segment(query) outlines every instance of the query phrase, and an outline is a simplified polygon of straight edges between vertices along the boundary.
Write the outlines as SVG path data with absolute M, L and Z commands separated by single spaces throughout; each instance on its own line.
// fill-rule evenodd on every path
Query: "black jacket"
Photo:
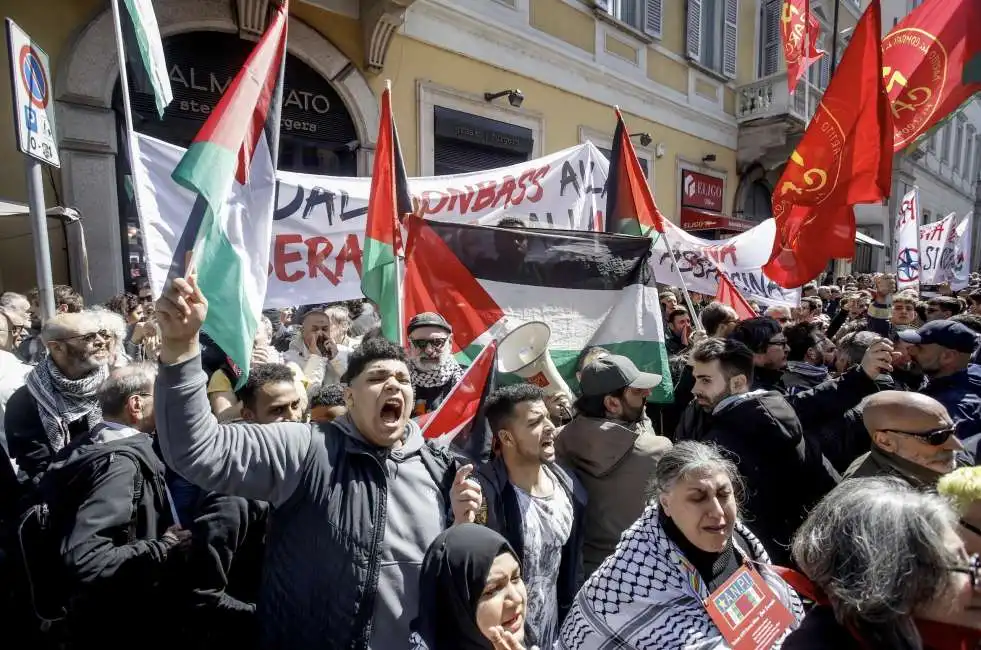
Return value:
M 187 565 L 190 613 L 189 626 L 196 632 L 191 636 L 195 647 L 204 648 L 217 644 L 241 649 L 257 645 L 258 632 L 255 610 L 269 507 L 267 503 L 211 492 L 201 496 L 193 522 L 188 524 L 193 534 Z
M 40 416 L 37 403 L 25 384 L 12 394 L 5 408 L 4 425 L 10 456 L 27 476 L 36 482 L 47 468 L 55 453 L 49 441 Z M 83 418 L 68 424 L 69 435 L 72 441 L 88 432 L 87 420 Z
M 712 416 L 705 438 L 719 444 L 732 454 L 746 487 L 746 522 L 758 535 L 775 563 L 790 562 L 789 546 L 792 535 L 806 517 L 808 510 L 838 483 L 840 477 L 816 446 L 806 443 L 799 419 L 790 403 L 778 392 L 751 393 L 721 404 Z
M 566 492 L 573 506 L 573 523 L 569 538 L 563 549 L 559 575 L 557 580 L 558 620 L 561 624 L 584 580 L 582 557 L 582 548 L 587 497 L 585 490 L 576 478 L 557 464 L 552 462 L 548 467 Z M 487 511 L 485 525 L 503 535 L 521 559 L 524 552 L 523 521 L 515 490 L 509 480 L 506 467 L 502 459 L 498 457 L 479 467 L 477 477 L 480 482 Z

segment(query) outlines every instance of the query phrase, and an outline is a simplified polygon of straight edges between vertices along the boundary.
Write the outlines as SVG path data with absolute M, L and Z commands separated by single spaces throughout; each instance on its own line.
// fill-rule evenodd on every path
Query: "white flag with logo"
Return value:
M 968 213 L 955 229 L 955 239 L 953 255 L 953 265 L 951 269 L 951 277 L 949 281 L 952 289 L 958 291 L 967 287 L 970 282 L 972 239 L 972 233 L 973 213 Z
M 911 288 L 918 291 L 920 280 L 920 250 L 919 237 L 920 205 L 918 189 L 913 189 L 904 196 L 900 205 L 895 228 L 894 250 L 896 255 L 895 264 L 898 286 L 900 290 Z

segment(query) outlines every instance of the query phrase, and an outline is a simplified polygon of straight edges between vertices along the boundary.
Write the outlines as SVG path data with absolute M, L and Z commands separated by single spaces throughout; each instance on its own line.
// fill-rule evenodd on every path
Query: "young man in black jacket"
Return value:
M 821 453 L 819 446 L 807 443 L 796 411 L 782 394 L 774 390 L 752 390 L 754 369 L 753 352 L 739 341 L 712 338 L 699 342 L 693 350 L 695 386 L 693 392 L 697 403 L 709 416 L 702 440 L 716 443 L 732 453 L 746 485 L 746 501 L 747 523 L 760 539 L 776 563 L 790 562 L 789 546 L 792 535 L 814 505 L 838 483 L 839 475 Z M 891 369 L 891 347 L 887 341 L 881 341 L 868 350 L 866 374 L 874 376 Z
M 488 398 L 485 412 L 494 437 L 494 457 L 477 472 L 484 499 L 477 521 L 491 527 L 506 537 L 520 557 L 528 596 L 526 619 L 540 648 L 551 647 L 556 639 L 560 624 L 582 582 L 582 538 L 586 499 L 585 490 L 573 476 L 555 463 L 555 428 L 549 417 L 542 390 L 531 384 L 518 384 L 499 389 Z

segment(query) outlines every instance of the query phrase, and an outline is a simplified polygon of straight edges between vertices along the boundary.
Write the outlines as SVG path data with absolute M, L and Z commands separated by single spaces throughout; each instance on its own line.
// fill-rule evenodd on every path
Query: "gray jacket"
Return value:
M 175 471 L 206 490 L 270 502 L 272 507 L 263 576 L 257 607 L 262 648 L 282 650 L 395 648 L 407 646 L 410 622 L 417 612 L 419 566 L 429 544 L 449 522 L 448 496 L 456 468 L 452 458 L 424 443 L 419 428 L 411 422 L 402 448 L 396 451 L 370 446 L 347 418 L 319 427 L 300 423 L 220 425 L 210 411 L 199 357 L 183 363 L 160 368 L 155 393 L 159 442 L 164 458 Z

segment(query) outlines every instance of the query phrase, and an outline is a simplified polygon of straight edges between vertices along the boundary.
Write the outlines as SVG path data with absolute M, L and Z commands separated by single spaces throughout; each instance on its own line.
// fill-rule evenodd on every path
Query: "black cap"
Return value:
M 448 333 L 452 333 L 452 329 L 450 325 L 443 316 L 434 312 L 425 312 L 415 315 L 409 322 L 407 328 L 407 333 L 410 334 L 416 329 L 423 327 L 434 327 L 442 329 Z
M 911 330 L 902 331 L 898 333 L 899 340 L 913 344 L 934 344 L 963 353 L 973 353 L 978 346 L 978 336 L 974 331 L 959 322 L 948 320 L 935 320 L 927 323 L 915 331 Z
M 662 378 L 659 374 L 641 372 L 629 358 L 619 355 L 607 355 L 594 360 L 583 368 L 580 378 L 580 383 L 583 396 L 604 396 L 627 387 L 642 389 L 653 389 L 662 382 Z

